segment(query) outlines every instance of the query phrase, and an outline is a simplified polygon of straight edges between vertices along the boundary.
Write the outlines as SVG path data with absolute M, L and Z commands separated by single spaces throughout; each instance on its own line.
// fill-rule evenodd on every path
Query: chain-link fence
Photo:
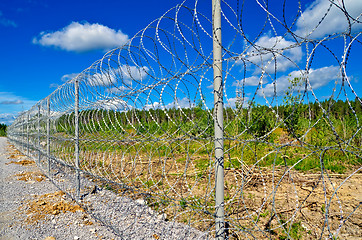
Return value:
M 19 116 L 8 129 L 8 137 L 21 151 L 32 157 L 54 183 L 125 240 L 141 238 L 138 232 L 145 232 L 150 239 L 279 239 L 358 239 L 362 234 L 361 228 L 362 214 L 361 210 L 362 192 L 360 175 L 362 163 L 361 152 L 362 136 L 361 132 L 362 102 L 359 96 L 361 40 L 361 2 L 350 0 L 346 1 L 318 0 L 313 2 L 295 1 L 222 1 L 220 13 L 217 3 L 184 1 L 168 11 L 134 36 L 127 44 L 109 52 L 101 59 Z M 99 188 L 108 189 L 109 194 L 91 196 Z M 100 204 L 89 204 L 92 196 Z

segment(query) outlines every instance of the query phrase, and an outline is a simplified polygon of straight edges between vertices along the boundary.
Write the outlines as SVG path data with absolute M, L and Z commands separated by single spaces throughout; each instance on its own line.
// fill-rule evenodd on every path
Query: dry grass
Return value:
M 9 163 L 5 163 L 8 165 L 9 164 L 15 164 L 24 166 L 29 165 L 31 165 L 35 163 L 35 162 L 31 160 L 23 159 L 24 160 L 16 161 L 10 161 Z
M 84 209 L 72 201 L 66 200 L 65 193 L 61 191 L 56 191 L 58 192 L 36 196 L 34 200 L 30 200 L 25 202 L 26 204 L 18 209 L 26 212 L 27 216 L 24 222 L 26 224 L 31 224 L 29 225 L 35 224 L 44 219 L 49 215 L 57 215 L 62 213 L 79 211 L 84 212 Z
M 19 180 L 28 182 L 29 181 L 33 181 L 40 182 L 46 179 L 45 175 L 40 172 L 23 172 L 15 175 L 17 178 Z

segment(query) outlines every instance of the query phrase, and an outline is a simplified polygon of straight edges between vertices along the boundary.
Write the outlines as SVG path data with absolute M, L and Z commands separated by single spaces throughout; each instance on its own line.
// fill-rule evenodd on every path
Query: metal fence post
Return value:
M 50 164 L 50 97 L 48 97 L 47 100 L 47 134 L 47 154 L 48 170 L 48 176 L 50 176 L 51 169 Z
M 21 142 L 22 152 L 26 151 L 25 150 L 25 135 L 26 137 L 25 132 L 25 111 L 22 115 L 22 136 L 21 140 L 22 140 Z
M 27 155 L 28 157 L 30 153 L 29 148 L 29 123 L 30 119 L 29 116 L 29 112 L 27 112 Z
M 225 239 L 224 205 L 224 158 L 223 113 L 223 88 L 222 65 L 222 53 L 221 30 L 221 13 L 220 0 L 212 0 L 213 31 L 213 61 L 214 83 L 214 116 L 215 158 L 215 217 L 216 235 L 216 239 L 220 240 Z
M 77 77 L 74 82 L 75 86 L 75 132 L 75 156 L 76 176 L 76 197 L 79 201 L 80 197 L 80 182 L 79 155 L 79 81 Z
M 40 148 L 41 150 L 40 139 L 40 109 L 41 107 L 39 103 L 38 108 L 38 118 L 37 125 L 38 131 L 37 136 L 38 134 L 37 139 L 38 137 L 37 141 L 38 140 L 37 142 L 38 152 L 38 165 L 40 166 L 41 155 L 41 151 Z

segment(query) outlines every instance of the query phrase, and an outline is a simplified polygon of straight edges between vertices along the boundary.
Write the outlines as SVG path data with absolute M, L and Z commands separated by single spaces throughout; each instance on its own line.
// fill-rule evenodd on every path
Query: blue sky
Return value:
M 28 109 L 37 102 L 51 93 L 60 85 L 85 69 L 102 57 L 107 50 L 123 45 L 138 32 L 169 9 L 182 1 L 161 0 L 157 1 L 118 1 L 112 0 L 92 1 L 67 0 L 59 1 L 35 0 L 0 0 L 0 122 L 10 124 L 13 118 L 21 111 Z M 260 49 L 251 46 L 240 34 L 234 39 L 236 30 L 223 18 L 223 42 L 235 55 L 225 54 L 225 58 L 232 56 L 228 63 L 228 72 L 237 78 L 227 78 L 226 88 L 230 90 L 227 101 L 230 106 L 235 105 L 236 93 L 235 89 L 244 85 L 245 99 L 250 101 L 258 86 L 262 86 L 264 92 L 258 92 L 256 97 L 271 102 L 273 98 L 273 81 L 277 80 L 280 92 L 287 90 L 288 76 L 299 77 L 304 68 L 313 44 L 305 44 L 292 47 L 295 40 L 276 19 L 282 19 L 282 0 L 270 1 L 270 10 L 275 18 L 271 18 L 273 23 L 264 25 L 265 9 L 255 1 L 246 1 L 244 8 L 242 22 L 246 37 L 251 40 L 258 36 L 254 43 L 262 47 L 273 47 L 277 49 L 283 49 L 284 57 L 278 57 L 278 73 L 274 73 L 268 62 L 272 59 L 270 54 L 260 54 Z M 309 73 L 310 83 L 319 99 L 325 99 L 329 97 L 333 88 L 336 84 L 340 70 L 337 61 L 342 61 L 346 44 L 341 37 L 323 42 L 326 47 L 317 47 Z M 323 15 L 325 9 L 329 4 L 328 0 L 301 1 L 301 10 L 304 16 L 297 15 L 298 4 L 294 1 L 287 1 L 286 7 L 289 11 L 286 17 L 289 25 L 295 19 L 292 31 L 301 36 L 307 33 Z M 346 31 L 347 21 L 343 13 L 334 5 L 325 20 L 308 38 L 313 39 L 322 39 L 327 35 Z M 362 53 L 361 36 L 357 36 L 349 55 L 347 72 L 349 80 L 357 95 L 361 97 L 362 77 L 360 56 Z M 346 0 L 345 5 L 352 17 L 362 19 L 362 0 Z M 211 0 L 198 3 L 198 9 L 210 18 Z M 232 25 L 237 22 L 231 10 L 224 4 L 223 9 Z M 362 23 L 358 21 L 352 25 L 352 35 L 355 36 L 362 31 Z M 242 58 L 247 59 L 246 75 L 243 74 Z M 211 49 L 211 43 L 205 38 L 204 49 Z M 204 91 L 211 92 L 210 84 L 205 84 Z M 236 9 L 236 1 L 227 1 Z M 255 64 L 263 66 L 264 74 Z M 340 0 L 334 2 L 338 6 L 342 6 Z M 354 99 L 354 95 L 349 91 L 347 95 Z M 191 6 L 194 1 L 187 1 Z M 330 53 L 327 49 L 331 50 L 336 56 Z M 211 28 L 205 30 L 211 32 Z

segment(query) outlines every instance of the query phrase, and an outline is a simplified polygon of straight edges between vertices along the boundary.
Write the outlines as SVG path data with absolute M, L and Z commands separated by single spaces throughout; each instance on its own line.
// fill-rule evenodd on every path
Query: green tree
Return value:
M 284 107 L 284 118 L 285 130 L 291 135 L 298 136 L 298 132 L 300 129 L 299 121 L 304 108 L 303 104 L 301 102 L 302 95 L 301 91 L 302 83 L 302 79 L 298 77 L 293 78 L 289 80 L 290 85 L 289 85 L 287 90 L 285 91 L 285 95 L 283 99 Z
M 7 125 L 6 125 L 2 123 L 0 123 L 0 136 L 7 136 L 7 132 L 6 134 L 7 129 Z

